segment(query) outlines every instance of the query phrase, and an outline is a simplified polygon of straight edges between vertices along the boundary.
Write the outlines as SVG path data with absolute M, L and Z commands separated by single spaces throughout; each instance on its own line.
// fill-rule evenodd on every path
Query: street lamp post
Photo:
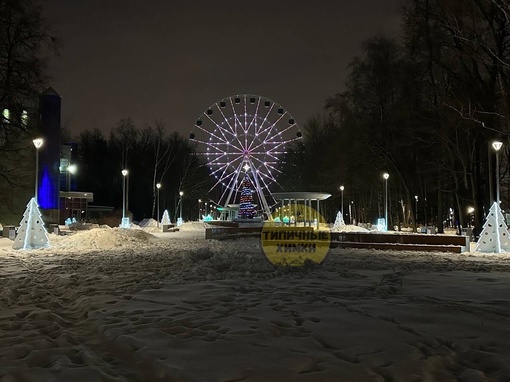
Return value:
M 418 195 L 415 195 L 415 221 L 417 225 L 418 223 Z
M 128 170 L 124 169 L 121 172 L 123 176 L 123 210 L 121 227 L 124 227 L 125 229 L 126 219 L 126 178 L 128 174 Z
M 38 200 L 38 182 L 39 162 L 39 150 L 40 148 L 43 144 L 44 140 L 42 138 L 38 138 L 33 140 L 33 143 L 36 149 L 36 155 L 35 176 L 35 189 L 34 198 L 37 204 Z
M 475 210 L 474 207 L 470 206 L 469 205 L 467 212 L 468 212 L 469 224 L 468 226 L 471 227 L 473 222 L 473 214 Z
M 179 194 L 179 204 L 180 208 L 179 217 L 179 225 L 182 225 L 183 221 L 182 220 L 182 203 L 183 191 L 180 191 Z
M 502 147 L 503 143 L 499 141 L 495 141 L 491 144 L 496 152 L 496 202 L 499 207 L 500 205 L 500 201 L 499 172 L 499 151 Z
M 201 206 L 202 200 L 200 199 L 198 199 L 199 210 L 198 211 L 198 221 L 200 221 L 201 215 Z
M 159 183 L 156 184 L 157 192 L 157 228 L 159 228 L 160 220 L 160 192 L 161 184 Z
M 74 164 L 70 164 L 67 168 L 67 191 L 71 191 L 71 176 L 75 174 L 77 170 L 77 166 Z
M 388 182 L 389 174 L 384 172 L 383 177 L 385 180 L 385 229 L 387 232 L 388 228 Z
M 126 177 L 126 213 L 130 212 L 129 211 L 129 174 L 130 176 L 129 172 L 127 172 Z M 129 216 L 128 219 L 129 221 Z
M 340 186 L 341 196 L 341 205 L 342 221 L 344 218 L 344 195 L 343 193 L 345 188 L 342 184 L 342 186 Z

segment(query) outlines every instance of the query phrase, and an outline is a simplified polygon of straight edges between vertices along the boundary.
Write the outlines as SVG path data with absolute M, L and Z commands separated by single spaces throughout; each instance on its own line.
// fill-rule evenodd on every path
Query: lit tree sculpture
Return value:
M 252 219 L 255 214 L 255 210 L 253 202 L 253 194 L 252 185 L 249 177 L 246 174 L 241 184 L 240 202 L 239 209 L 239 217 L 243 219 Z
M 496 202 L 491 206 L 478 241 L 475 251 L 480 252 L 493 253 L 510 252 L 510 240 L 507 226 L 500 208 Z
M 13 249 L 29 249 L 44 248 L 49 246 L 49 242 L 42 218 L 36 202 L 33 197 L 28 204 L 23 216 L 22 220 L 13 244 Z
M 336 219 L 334 223 L 333 230 L 337 230 L 346 225 L 345 224 L 342 214 L 343 216 L 342 211 L 339 211 L 337 214 Z
M 170 217 L 168 211 L 169 210 L 165 210 L 162 217 L 161 224 L 162 225 L 170 225 L 171 223 Z

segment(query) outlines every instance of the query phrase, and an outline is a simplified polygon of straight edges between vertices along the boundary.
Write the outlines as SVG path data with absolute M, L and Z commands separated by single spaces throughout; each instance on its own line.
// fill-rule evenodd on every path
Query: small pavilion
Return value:
M 319 216 L 320 212 L 320 201 L 328 199 L 332 195 L 328 193 L 312 192 L 281 192 L 277 193 L 272 193 L 272 197 L 281 204 L 281 210 L 288 209 L 290 214 L 296 216 L 294 220 L 293 224 L 298 225 L 299 206 L 303 205 L 315 210 L 315 213 L 312 213 L 312 216 L 308 216 L 307 209 L 306 207 L 303 211 L 305 215 L 300 218 L 304 226 L 309 225 L 316 224 L 318 229 L 320 218 Z

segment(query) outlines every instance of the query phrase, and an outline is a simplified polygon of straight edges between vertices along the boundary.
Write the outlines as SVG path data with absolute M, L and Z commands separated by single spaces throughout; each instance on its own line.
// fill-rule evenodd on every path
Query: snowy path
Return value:
M 338 380 L 373 381 L 396 380 L 463 381 L 502 380 L 510 377 L 510 350 L 507 337 L 510 314 L 508 287 L 510 280 L 510 254 L 490 255 L 388 252 L 353 250 L 332 250 L 324 265 L 305 269 L 276 270 L 266 262 L 257 239 L 226 242 L 204 241 L 203 233 L 190 232 L 153 240 L 118 240 L 119 248 L 84 251 L 72 246 L 69 238 L 49 250 L 18 252 L 2 249 L 0 253 L 0 381 L 334 381 Z M 91 243 L 103 242 L 96 237 Z

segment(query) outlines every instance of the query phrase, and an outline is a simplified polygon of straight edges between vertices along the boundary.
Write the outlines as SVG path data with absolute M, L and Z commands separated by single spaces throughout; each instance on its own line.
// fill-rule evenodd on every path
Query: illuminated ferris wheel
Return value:
M 190 135 L 190 139 L 197 143 L 197 152 L 206 157 L 207 165 L 215 179 L 215 185 L 210 189 L 221 188 L 219 204 L 225 207 L 237 203 L 241 191 L 240 186 L 244 177 L 248 176 L 254 186 L 258 199 L 260 211 L 270 217 L 270 206 L 268 202 L 271 193 L 270 186 L 276 182 L 276 177 L 279 172 L 279 165 L 290 143 L 296 140 L 301 139 L 302 135 L 294 119 L 287 110 L 275 102 L 265 97 L 244 94 L 227 97 L 218 101 L 207 108 L 197 120 L 193 131 Z

